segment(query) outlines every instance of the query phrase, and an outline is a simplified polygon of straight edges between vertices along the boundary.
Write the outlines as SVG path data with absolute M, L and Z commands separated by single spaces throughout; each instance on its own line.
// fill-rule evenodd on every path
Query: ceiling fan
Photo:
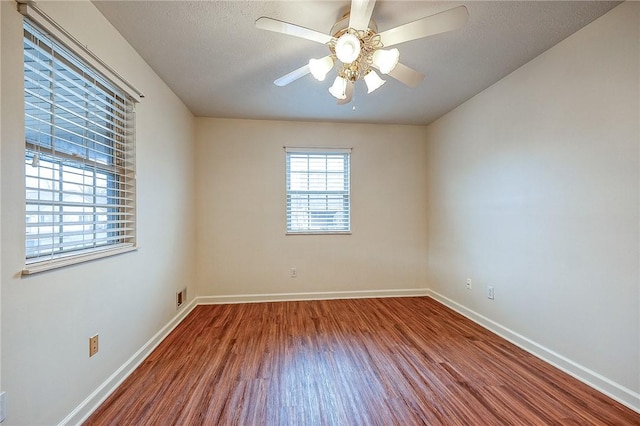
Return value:
M 346 104 L 351 102 L 356 80 L 364 80 L 369 94 L 385 83 L 375 70 L 384 75 L 388 75 L 410 87 L 416 87 L 424 78 L 423 74 L 406 66 L 399 62 L 399 52 L 397 48 L 388 49 L 389 47 L 413 40 L 461 28 L 468 21 L 468 13 L 465 6 L 460 6 L 378 33 L 377 25 L 371 17 L 375 4 L 375 0 L 352 0 L 350 10 L 332 27 L 330 35 L 290 23 L 263 16 L 255 21 L 256 28 L 290 35 L 327 45 L 330 53 L 320 59 L 313 58 L 305 65 L 275 80 L 276 86 L 285 86 L 310 73 L 319 81 L 324 81 L 326 75 L 336 66 L 337 77 L 328 91 L 338 99 L 338 104 Z

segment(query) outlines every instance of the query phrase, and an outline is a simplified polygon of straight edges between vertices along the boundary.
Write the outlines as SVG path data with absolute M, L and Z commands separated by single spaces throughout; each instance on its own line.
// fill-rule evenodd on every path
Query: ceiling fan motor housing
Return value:
M 349 28 L 350 11 L 347 11 L 332 27 L 330 33 L 333 37 L 338 38 Z M 370 19 L 368 27 L 368 30 L 373 33 L 377 33 L 378 31 L 377 24 L 374 19 Z

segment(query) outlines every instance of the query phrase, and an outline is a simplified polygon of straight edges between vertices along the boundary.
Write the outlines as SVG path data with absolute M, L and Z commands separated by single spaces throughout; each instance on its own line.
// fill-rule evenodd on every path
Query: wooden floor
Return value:
M 87 421 L 85 425 L 466 425 L 640 425 L 640 415 L 608 398 L 493 334 L 429 298 L 402 298 L 314 301 L 198 306 Z

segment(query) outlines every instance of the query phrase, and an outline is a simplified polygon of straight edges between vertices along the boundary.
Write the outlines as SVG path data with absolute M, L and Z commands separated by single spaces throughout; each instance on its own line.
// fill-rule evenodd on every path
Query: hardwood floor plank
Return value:
M 640 415 L 486 330 L 430 298 L 412 298 L 311 301 L 198 306 L 86 421 L 85 425 L 380 425 L 515 425 L 640 425 Z

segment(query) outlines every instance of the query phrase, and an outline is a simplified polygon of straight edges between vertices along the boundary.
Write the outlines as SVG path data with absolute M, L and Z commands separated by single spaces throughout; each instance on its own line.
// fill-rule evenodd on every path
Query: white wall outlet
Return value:
M 472 288 L 472 280 L 469 278 L 467 278 L 466 283 L 466 288 L 469 290 L 473 289 Z
M 487 289 L 487 295 L 488 299 L 494 300 L 494 287 L 492 286 L 488 286 Z
M 0 395 L 0 422 L 4 421 L 6 417 L 6 392 L 1 392 Z
M 297 271 L 296 267 L 292 267 L 290 271 L 290 274 L 291 278 L 296 278 L 297 276 Z

